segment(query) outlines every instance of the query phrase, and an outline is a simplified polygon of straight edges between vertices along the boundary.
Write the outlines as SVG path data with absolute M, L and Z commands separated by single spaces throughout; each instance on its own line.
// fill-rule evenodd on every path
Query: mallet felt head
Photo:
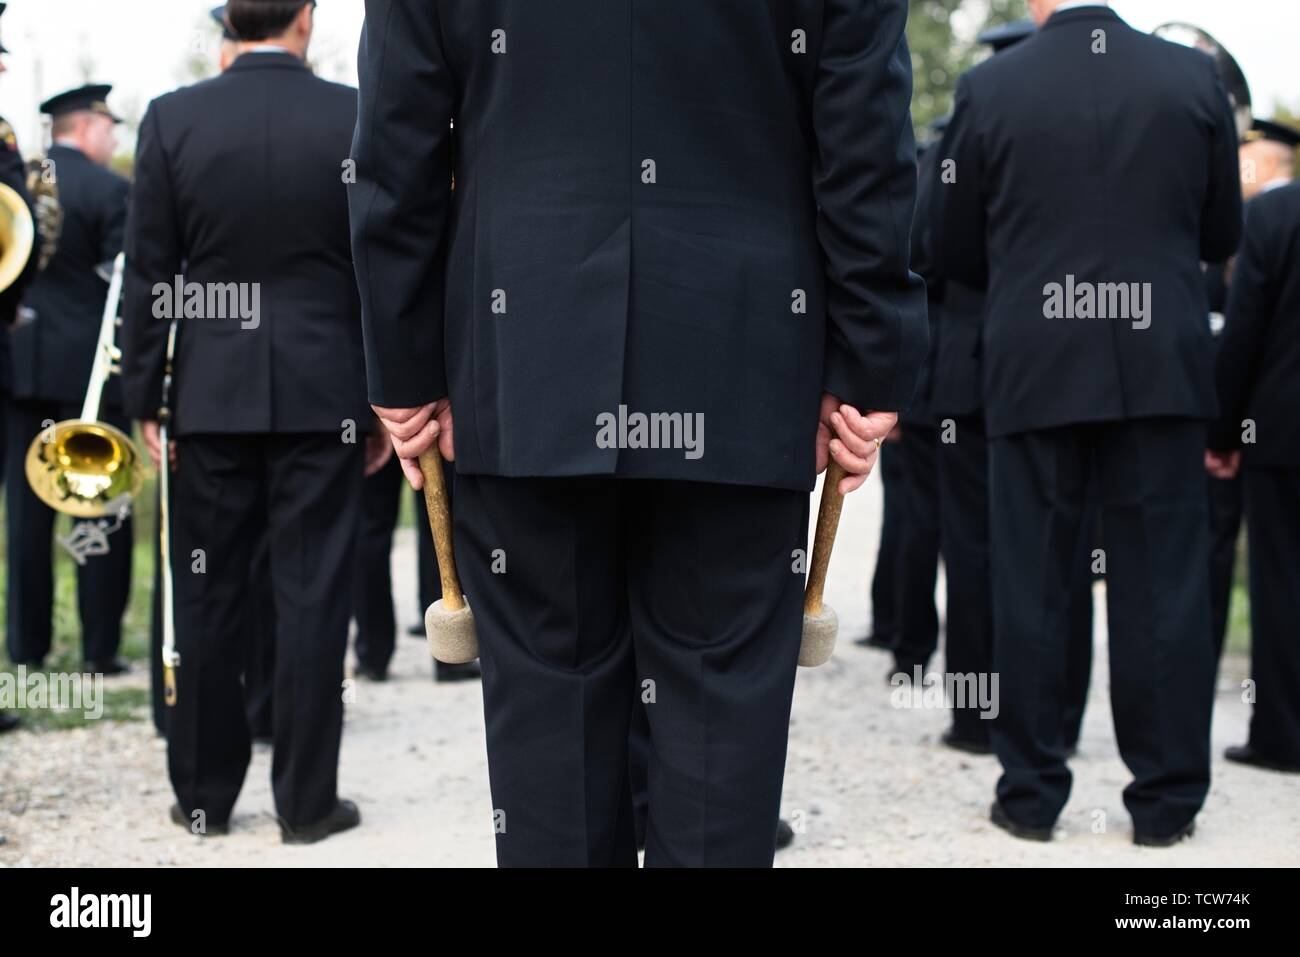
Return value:
M 473 615 L 468 605 L 456 610 L 446 609 L 443 599 L 439 599 L 425 611 L 426 631 L 432 655 L 436 660 L 445 664 L 462 664 L 474 661 L 479 656 Z
M 829 660 L 832 655 L 836 641 L 838 626 L 837 616 L 830 606 L 824 604 L 819 613 L 815 615 L 804 612 L 802 639 L 798 664 L 803 667 L 817 667 Z

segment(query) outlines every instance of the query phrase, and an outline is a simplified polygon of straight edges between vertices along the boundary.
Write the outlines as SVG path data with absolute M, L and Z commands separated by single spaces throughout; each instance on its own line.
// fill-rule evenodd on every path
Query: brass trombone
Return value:
M 26 478 L 35 494 L 53 510 L 80 518 L 98 518 L 117 513 L 134 499 L 144 482 L 144 469 L 141 455 L 132 440 L 118 428 L 100 420 L 102 392 L 109 375 L 119 371 L 120 351 L 114 343 L 125 263 L 125 254 L 119 254 L 114 262 L 95 358 L 80 417 L 60 422 L 42 430 L 31 443 L 25 461 Z

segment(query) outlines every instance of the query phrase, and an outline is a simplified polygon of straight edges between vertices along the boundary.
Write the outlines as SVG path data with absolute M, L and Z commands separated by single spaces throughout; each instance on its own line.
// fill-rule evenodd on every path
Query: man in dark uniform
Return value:
M 1226 637 L 1239 536 L 1245 507 L 1243 478 L 1239 473 L 1228 478 L 1209 474 L 1211 542 L 1210 570 L 1213 634 L 1216 645 L 1216 658 L 1221 653 Z M 1248 206 L 1256 197 L 1289 184 L 1293 180 L 1296 158 L 1295 131 L 1288 126 L 1257 118 L 1244 136 L 1240 152 L 1243 196 Z M 1217 337 L 1221 335 L 1227 308 L 1228 267 L 1216 263 L 1207 269 L 1207 290 L 1210 301 L 1212 328 Z
M 5 441 L 5 423 L 9 391 L 8 329 L 15 321 L 18 307 L 27 288 L 35 275 L 40 239 L 38 234 L 24 272 L 7 288 L 0 292 L 0 484 L 4 483 Z M 0 117 L 0 182 L 14 190 L 26 202 L 35 223 L 35 214 L 26 186 L 26 169 L 12 126 Z M 0 711 L 0 733 L 11 730 L 20 723 L 16 715 Z M 0 57 L 8 54 L 8 49 L 0 42 Z M 7 71 L 4 61 L 0 58 L 0 75 Z M 0 1 L 0 17 L 8 5 Z
M 985 419 L 988 430 L 996 671 L 1001 677 L 1001 709 L 991 737 L 1003 769 L 992 814 L 994 822 L 1018 837 L 1047 840 L 1071 789 L 1062 730 L 1070 584 L 1083 534 L 1090 476 L 1097 482 L 1104 523 L 1112 704 L 1120 753 L 1136 778 L 1123 793 L 1139 845 L 1167 846 L 1189 835 L 1209 787 L 1209 734 L 1214 672 L 1209 631 L 1206 494 L 1200 471 L 1206 421 L 1214 415 L 1213 362 L 1199 262 L 1224 260 L 1234 251 L 1242 222 L 1235 124 L 1212 59 L 1132 29 L 1104 4 L 1057 9 L 1061 0 L 1030 0 L 1039 34 L 963 76 L 944 152 L 955 164 L 955 181 L 942 189 L 938 240 L 940 273 L 988 291 L 983 339 Z
M 270 581 L 270 545 L 264 531 L 259 537 L 249 570 L 248 599 L 251 607 L 248 625 L 247 653 L 243 681 L 249 729 L 255 743 L 270 744 L 272 737 L 272 706 L 274 679 L 274 601 Z M 166 735 L 166 708 L 164 699 L 162 569 L 160 540 L 155 535 L 154 546 L 155 570 L 151 619 L 152 681 L 151 685 L 154 724 L 158 733 Z M 218 65 L 221 72 L 229 68 L 240 53 L 239 40 L 225 20 L 225 4 L 210 10 L 210 17 L 220 30 Z
M 1227 316 L 1217 368 L 1222 415 L 1211 432 L 1206 466 L 1215 477 L 1231 478 L 1240 470 L 1244 475 L 1248 534 L 1254 707 L 1247 744 L 1229 748 L 1224 756 L 1235 762 L 1300 774 L 1300 517 L 1300 185 L 1278 175 L 1247 205 L 1243 242 L 1234 267 Z M 1289 165 L 1300 142 L 1300 132 L 1279 124 L 1256 122 L 1257 142 L 1287 154 Z
M 992 592 L 988 546 L 987 444 L 983 411 L 981 363 L 984 293 L 955 280 L 947 281 L 933 270 L 935 196 L 943 187 L 943 151 L 935 149 L 923 161 L 913 245 L 913 267 L 925 277 L 930 297 L 933 365 L 930 402 L 936 426 L 938 519 L 947 586 L 945 658 L 949 674 L 980 675 L 991 672 L 993 639 Z M 1072 580 L 1064 729 L 1066 751 L 1075 749 L 1088 692 L 1092 644 L 1091 535 L 1086 535 Z M 974 705 L 954 708 L 952 726 L 942 739 L 948 746 L 971 753 L 991 753 L 988 721 Z M 977 38 L 998 55 L 1033 35 L 1036 29 L 1031 19 L 991 28 Z
M 57 184 L 64 221 L 56 252 L 27 293 L 23 314 L 10 337 L 13 398 L 9 407 L 6 495 L 8 511 L 8 651 L 12 660 L 38 669 L 50 648 L 53 604 L 52 545 L 55 513 L 35 496 L 25 479 L 24 462 L 29 443 L 50 423 L 79 417 L 96 351 L 108 287 L 98 268 L 114 259 L 121 249 L 128 183 L 108 167 L 116 145 L 115 127 L 120 121 L 106 105 L 111 86 L 93 85 L 63 93 L 42 104 L 41 111 L 52 117 L 53 144 L 48 155 Z M 78 599 L 86 670 L 112 675 L 128 669 L 118 657 L 122 618 L 129 598 L 133 536 L 129 517 L 110 537 L 108 554 L 91 556 L 78 570 Z M 119 383 L 111 377 L 105 388 L 100 418 L 124 430 L 130 426 L 122 414 Z
M 341 696 L 354 546 L 364 461 L 360 443 L 374 416 L 366 409 L 358 307 L 348 245 L 346 196 L 347 154 L 355 121 L 356 91 L 315 78 L 304 63 L 313 28 L 314 4 L 230 0 L 226 18 L 243 42 L 241 55 L 223 75 L 155 99 L 141 124 L 128 238 L 124 381 L 129 405 L 155 458 L 159 456 L 157 426 L 169 316 L 177 314 L 180 282 L 187 287 L 177 346 L 173 416 L 176 451 L 172 511 L 178 647 L 178 699 L 170 714 L 167 758 L 176 797 L 172 821 L 210 834 L 225 831 L 251 756 L 241 683 L 248 617 L 247 580 L 256 542 L 268 527 L 276 621 L 272 785 L 283 837 L 288 844 L 313 842 L 360 823 L 356 805 L 337 797 L 337 772 L 343 713 Z
M 916 177 L 904 0 L 785 0 L 764 4 L 694 4 L 684 31 L 679 7 L 621 1 L 491 5 L 472 0 L 369 0 L 360 56 L 361 110 L 355 147 L 359 179 L 351 194 L 356 266 L 362 293 L 370 394 L 411 480 L 421 484 L 415 457 L 434 446 L 456 461 L 456 556 L 478 629 L 498 859 L 503 865 L 636 865 L 627 757 L 632 707 L 645 700 L 650 736 L 647 865 L 771 865 L 793 685 L 800 640 L 809 497 L 822 447 L 850 472 L 841 490 L 860 487 L 899 411 L 909 403 L 926 346 L 923 283 L 906 268 Z M 453 153 L 446 131 L 454 116 L 458 135 Z

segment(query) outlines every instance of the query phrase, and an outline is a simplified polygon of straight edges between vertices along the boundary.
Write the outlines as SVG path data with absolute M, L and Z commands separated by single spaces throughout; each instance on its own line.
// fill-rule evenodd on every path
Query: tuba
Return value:
M 103 387 L 111 373 L 119 371 L 120 352 L 115 342 L 125 263 L 125 254 L 119 254 L 114 262 L 95 358 L 80 418 L 61 422 L 43 430 L 31 443 L 25 459 L 26 477 L 34 493 L 51 509 L 80 518 L 98 518 L 113 515 L 128 507 L 143 484 L 144 470 L 141 455 L 130 438 L 119 429 L 99 420 Z
M 35 245 L 35 226 L 31 211 L 23 198 L 17 191 L 5 184 L 0 184 L 0 292 L 6 290 L 16 282 L 26 269 Z
M 1253 124 L 1252 100 L 1251 92 L 1243 71 L 1235 58 L 1208 32 L 1198 27 L 1182 22 L 1170 22 L 1157 27 L 1152 33 L 1156 37 L 1184 46 L 1199 50 L 1209 55 L 1214 61 L 1234 112 L 1239 137 L 1243 137 Z

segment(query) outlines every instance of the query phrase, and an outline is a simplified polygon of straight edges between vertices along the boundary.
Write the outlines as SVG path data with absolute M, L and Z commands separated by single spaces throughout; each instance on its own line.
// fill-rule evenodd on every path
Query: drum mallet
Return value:
M 842 467 L 832 459 L 825 474 L 817 519 L 811 565 L 805 592 L 802 639 L 798 664 L 803 667 L 817 667 L 829 660 L 835 647 L 838 624 L 834 610 L 823 602 L 823 592 L 844 499 L 838 487 L 847 474 Z
M 427 609 L 425 615 L 426 631 L 432 655 L 438 661 L 447 664 L 461 664 L 473 661 L 479 656 L 473 616 L 461 589 L 454 557 L 450 508 L 444 476 L 442 458 L 436 445 L 419 456 L 419 463 L 424 480 L 424 496 L 429 523 L 434 541 L 443 596 Z

